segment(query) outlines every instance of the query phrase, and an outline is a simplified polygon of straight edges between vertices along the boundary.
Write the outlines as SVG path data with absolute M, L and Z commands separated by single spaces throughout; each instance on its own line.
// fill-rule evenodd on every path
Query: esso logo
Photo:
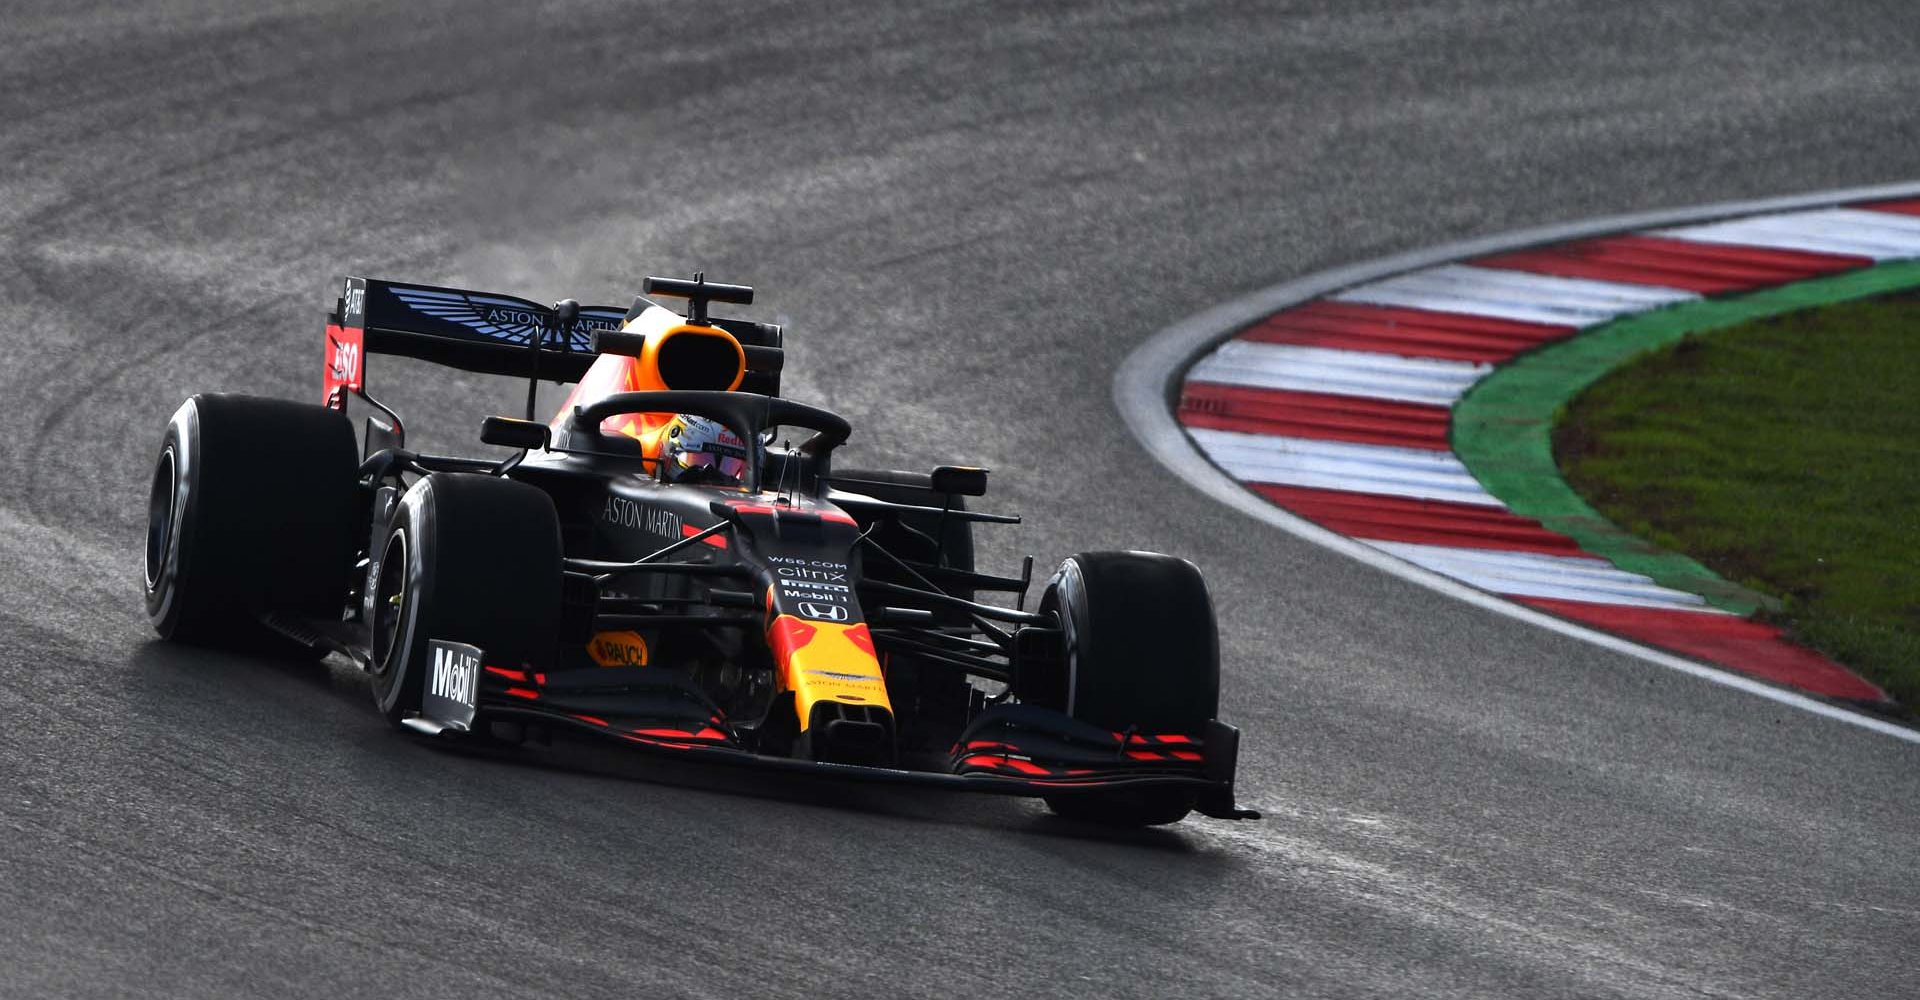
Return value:
M 357 383 L 359 378 L 360 345 L 345 341 L 336 341 L 332 368 L 334 377 L 338 382 Z

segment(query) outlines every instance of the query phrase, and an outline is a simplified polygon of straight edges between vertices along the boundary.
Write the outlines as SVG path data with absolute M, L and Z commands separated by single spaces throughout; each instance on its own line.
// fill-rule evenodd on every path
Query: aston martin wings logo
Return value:
M 551 314 L 520 299 L 478 293 L 394 287 L 389 290 L 402 302 L 417 312 L 470 329 L 486 337 L 506 343 L 524 345 L 543 332 Z M 591 352 L 591 335 L 597 330 L 619 330 L 625 314 L 613 309 L 589 308 L 582 310 L 567 338 L 566 349 L 579 353 Z

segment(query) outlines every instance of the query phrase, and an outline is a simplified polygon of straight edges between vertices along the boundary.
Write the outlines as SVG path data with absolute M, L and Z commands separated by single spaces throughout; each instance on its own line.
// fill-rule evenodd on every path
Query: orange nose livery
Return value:
M 874 707 L 892 714 L 883 677 L 866 625 L 810 621 L 784 614 L 776 617 L 768 630 L 768 643 L 779 669 L 783 690 L 792 690 L 802 732 L 809 725 L 815 703 L 826 701 Z

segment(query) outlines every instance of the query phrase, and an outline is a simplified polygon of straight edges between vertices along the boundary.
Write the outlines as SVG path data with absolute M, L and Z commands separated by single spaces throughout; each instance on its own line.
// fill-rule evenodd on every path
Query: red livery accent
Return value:
M 524 699 L 533 700 L 540 698 L 539 692 L 531 689 L 516 687 L 510 687 L 505 692 L 507 695 Z
M 527 679 L 524 671 L 516 670 L 488 665 L 484 669 L 488 672 L 511 681 L 523 682 Z
M 729 738 L 726 733 L 713 727 L 704 727 L 697 731 L 668 728 L 645 728 L 632 730 L 630 735 L 677 740 L 702 740 L 725 741 Z
M 1147 745 L 1155 743 L 1166 744 L 1178 744 L 1197 745 L 1199 741 L 1185 734 L 1156 734 L 1146 735 L 1135 733 L 1131 734 L 1113 731 L 1112 735 L 1116 742 L 1126 743 L 1130 745 Z
M 769 643 L 773 648 L 776 662 L 784 664 L 790 662 L 793 653 L 809 644 L 818 630 L 815 626 L 789 615 L 780 615 L 769 630 Z
M 765 514 L 772 515 L 784 512 L 816 514 L 823 522 L 837 523 L 857 527 L 857 520 L 842 512 L 820 509 L 792 508 L 746 502 L 731 502 L 727 505 L 739 514 Z
M 876 654 L 870 631 L 865 623 L 861 623 L 850 628 L 845 632 L 846 638 L 872 657 Z
M 598 717 L 575 713 L 570 715 L 571 718 L 601 727 L 607 727 L 609 724 L 606 720 Z
M 703 539 L 703 543 L 725 550 L 728 546 L 728 542 L 724 535 L 710 535 Z M 691 537 L 698 534 L 704 529 L 688 524 L 682 524 L 682 531 L 683 537 Z
M 1028 761 L 1010 757 L 975 755 L 962 760 L 962 767 L 972 766 L 985 767 L 995 769 L 1010 768 L 1028 775 L 1046 775 L 1051 773 L 1046 768 Z
M 326 328 L 325 349 L 325 365 L 323 377 L 323 404 L 344 411 L 346 392 L 362 390 L 364 381 L 364 333 L 362 329 L 329 324 Z
M 702 744 L 697 744 L 668 740 L 628 733 L 622 733 L 617 735 L 626 740 L 647 745 L 679 750 L 691 750 L 701 748 Z

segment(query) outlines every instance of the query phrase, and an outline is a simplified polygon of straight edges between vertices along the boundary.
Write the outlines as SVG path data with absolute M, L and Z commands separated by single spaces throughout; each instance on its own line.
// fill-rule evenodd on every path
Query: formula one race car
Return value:
M 1019 520 L 969 508 L 986 490 L 986 469 L 940 466 L 927 473 L 836 470 L 830 462 L 851 428 L 834 413 L 779 397 L 783 332 L 777 325 L 708 316 L 710 302 L 751 303 L 752 288 L 690 279 L 646 278 L 645 292 L 688 301 L 685 318 L 641 296 L 626 310 L 350 277 L 328 318 L 323 405 L 223 394 L 194 395 L 170 419 L 153 476 L 145 560 L 146 609 L 162 638 L 292 654 L 343 653 L 368 672 L 378 710 L 395 726 L 442 739 L 538 744 L 565 729 L 699 759 L 1043 798 L 1060 815 L 1119 826 L 1173 823 L 1192 810 L 1223 819 L 1253 816 L 1233 803 L 1238 731 L 1216 720 L 1219 655 L 1210 595 L 1193 564 L 1146 552 L 1090 552 L 1067 559 L 1028 610 L 1032 557 L 1013 578 L 974 569 L 972 526 Z M 486 418 L 480 440 L 516 450 L 503 460 L 433 456 L 408 450 L 401 418 L 365 390 L 367 353 L 405 355 L 471 371 L 529 378 L 527 416 Z M 535 420 L 535 387 L 539 379 L 577 383 L 551 422 Z M 360 446 L 346 412 L 352 397 L 371 407 Z M 978 599 L 1011 594 L 1012 608 Z

